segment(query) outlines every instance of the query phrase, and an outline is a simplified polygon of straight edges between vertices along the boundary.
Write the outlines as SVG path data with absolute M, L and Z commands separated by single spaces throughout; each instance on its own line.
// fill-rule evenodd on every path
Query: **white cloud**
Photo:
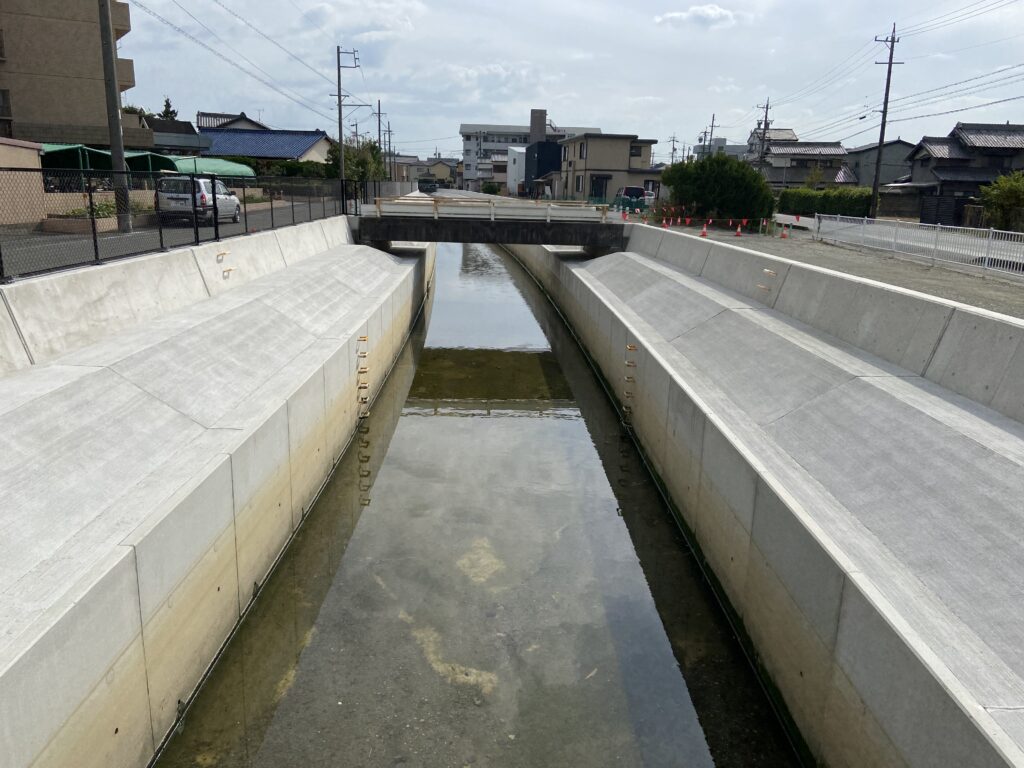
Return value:
M 681 26 L 692 24 L 710 29 L 731 27 L 737 23 L 737 13 L 713 3 L 705 5 L 692 6 L 685 11 L 670 12 L 660 16 L 656 16 L 654 20 L 656 24 L 662 25 Z

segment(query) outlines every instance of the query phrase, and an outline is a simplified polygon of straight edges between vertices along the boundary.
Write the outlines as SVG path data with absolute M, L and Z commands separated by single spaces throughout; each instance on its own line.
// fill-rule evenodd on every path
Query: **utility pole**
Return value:
M 711 149 L 711 145 L 713 140 L 714 128 L 716 127 L 715 120 L 715 115 L 713 112 L 713 115 L 710 127 L 710 131 L 708 141 L 708 148 Z
M 884 38 L 875 37 L 875 42 L 883 42 L 887 45 L 889 52 L 888 57 L 886 81 L 881 119 L 879 138 L 876 154 L 875 169 L 872 187 L 869 215 L 873 219 L 877 216 L 882 158 L 885 140 L 885 133 L 890 92 L 892 69 L 893 65 L 904 63 L 893 61 L 895 45 L 900 40 L 896 35 L 896 26 L 893 22 L 891 36 Z M 879 65 L 887 62 L 874 62 Z
M 676 159 L 676 148 L 677 138 L 674 134 L 670 137 L 671 147 L 671 164 L 675 165 Z
M 377 105 L 377 109 L 376 114 L 378 126 L 378 148 L 382 147 L 381 146 L 381 142 L 382 138 L 381 133 L 381 119 L 382 115 L 381 110 L 381 102 L 378 98 Z
M 354 49 L 345 52 L 340 45 L 336 47 L 337 59 L 337 88 L 339 148 L 339 183 L 343 184 L 345 176 L 344 142 L 344 133 L 343 110 L 344 95 L 342 89 L 342 69 L 354 69 L 359 67 L 358 50 Z M 352 64 L 342 64 L 342 55 L 352 57 Z
M 764 116 L 761 127 L 761 137 L 759 155 L 759 163 L 763 165 L 765 161 L 767 145 L 767 135 L 770 123 L 768 115 L 769 114 L 770 98 L 766 98 L 765 105 L 757 105 L 757 108 L 764 108 Z
M 131 211 L 123 137 L 120 91 L 118 86 L 116 67 L 116 47 L 113 34 L 110 0 L 99 0 L 98 5 L 102 60 L 104 73 L 107 117 L 118 225 L 119 232 L 128 233 L 132 231 Z
M 706 127 L 703 131 L 698 134 L 699 143 L 701 148 L 700 157 L 702 158 L 706 155 L 707 151 L 707 142 L 708 130 Z
M 390 127 L 390 121 L 388 121 L 385 133 L 387 137 L 388 155 L 389 159 L 388 166 L 389 179 L 395 180 L 396 172 L 396 168 L 392 140 L 392 135 L 393 131 Z

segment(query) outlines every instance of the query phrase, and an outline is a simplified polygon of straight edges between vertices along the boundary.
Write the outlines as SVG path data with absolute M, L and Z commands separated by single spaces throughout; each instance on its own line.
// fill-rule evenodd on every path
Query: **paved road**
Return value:
M 24 232 L 0 231 L 0 255 L 2 255 L 5 275 L 13 276 L 90 263 L 96 259 L 92 235 L 64 235 L 30 231 Z M 192 245 L 196 242 L 196 232 L 189 221 L 168 223 L 161 228 L 154 225 L 136 226 L 133 232 L 125 234 L 117 232 L 99 234 L 97 238 L 100 260 L 108 260 L 170 248 Z M 261 231 L 323 218 L 325 208 L 320 198 L 305 202 L 275 204 L 272 208 L 248 212 L 241 222 L 222 221 L 219 225 L 220 238 Z M 213 225 L 201 225 L 198 230 L 200 243 L 216 239 Z M 332 201 L 326 201 L 327 216 L 335 214 Z
M 836 246 L 813 240 L 808 232 L 794 231 L 789 239 L 783 240 L 777 237 L 749 236 L 738 239 L 728 233 L 715 230 L 709 233 L 713 239 L 740 245 L 771 254 L 895 285 L 1017 317 L 1024 318 L 1024 282 L 1008 275 L 1004 278 L 993 271 L 984 276 L 970 274 L 943 266 L 929 266 L 883 251 Z

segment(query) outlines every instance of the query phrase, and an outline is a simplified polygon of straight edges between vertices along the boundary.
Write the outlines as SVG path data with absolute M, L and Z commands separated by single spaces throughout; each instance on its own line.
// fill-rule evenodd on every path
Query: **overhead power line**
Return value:
M 944 28 L 1005 8 L 1016 3 L 1019 0 L 994 0 L 985 4 L 973 3 L 960 9 L 961 12 L 952 12 L 957 15 L 947 14 L 911 27 L 901 33 L 905 38 Z
M 907 60 L 915 60 L 925 58 L 929 58 L 940 55 L 957 53 L 978 48 L 996 44 L 1019 38 L 1024 36 L 1024 32 L 1009 36 L 961 48 L 935 53 L 924 54 L 907 58 Z
M 294 60 L 328 83 L 334 85 L 332 79 L 327 76 L 322 72 L 311 65 L 270 36 L 261 30 L 240 14 L 229 7 L 221 0 L 213 0 L 214 3 L 229 13 L 239 21 L 286 54 Z
M 247 69 L 179 26 L 167 19 L 144 4 L 139 0 L 129 0 L 132 4 L 170 28 L 205 49 L 216 57 L 270 89 L 300 106 L 328 120 L 332 120 L 334 118 L 310 106 L 273 83 Z
M 246 62 L 272 82 L 275 82 L 274 76 L 265 70 L 250 58 L 222 38 L 212 29 L 197 17 L 177 0 L 172 0 L 172 2 L 208 33 L 215 40 Z M 278 87 L 291 93 L 299 99 L 311 106 L 308 100 L 300 94 L 278 83 Z
M 959 113 L 970 111 L 1013 101 L 1024 99 L 1024 94 L 961 108 L 932 113 L 914 115 L 887 121 L 891 123 L 905 122 L 914 120 Z M 881 124 L 876 124 L 843 138 L 839 141 L 845 141 L 856 136 L 879 127 Z

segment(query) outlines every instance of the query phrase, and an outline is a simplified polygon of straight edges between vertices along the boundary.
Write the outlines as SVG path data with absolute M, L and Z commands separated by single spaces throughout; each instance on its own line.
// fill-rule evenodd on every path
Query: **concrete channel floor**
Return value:
M 941 266 L 934 267 L 877 250 L 837 246 L 814 240 L 808 232 L 794 230 L 790 238 L 747 235 L 738 239 L 731 233 L 719 230 L 709 231 L 711 239 L 738 245 L 773 255 L 878 281 L 1024 319 L 1024 279 L 1002 278 L 998 276 L 984 277 Z M 695 234 L 693 227 L 672 229 Z

